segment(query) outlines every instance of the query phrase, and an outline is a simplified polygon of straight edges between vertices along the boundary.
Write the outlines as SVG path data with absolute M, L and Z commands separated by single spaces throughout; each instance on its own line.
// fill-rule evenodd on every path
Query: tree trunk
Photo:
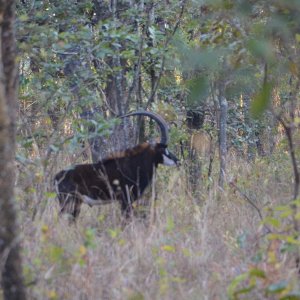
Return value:
M 20 243 L 17 231 L 16 212 L 14 205 L 14 184 L 15 180 L 14 167 L 15 148 L 16 106 L 17 76 L 15 60 L 16 60 L 16 52 L 13 25 L 14 27 L 14 18 L 15 2 L 12 0 L 0 0 L 0 7 L 0 79 L 0 166 L 0 252 L 2 280 L 2 286 L 4 294 L 4 299 L 10 300 L 19 299 L 26 299 L 25 289 L 23 284 L 20 251 Z
M 220 164 L 219 185 L 222 189 L 224 187 L 224 183 L 226 168 L 227 145 L 227 120 L 228 104 L 226 99 L 224 95 L 224 91 L 221 87 L 219 97 L 220 113 L 219 134 L 219 150 Z

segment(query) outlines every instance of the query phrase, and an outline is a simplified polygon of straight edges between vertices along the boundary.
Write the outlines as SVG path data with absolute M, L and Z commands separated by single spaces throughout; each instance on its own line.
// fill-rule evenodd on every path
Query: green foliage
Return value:
M 92 249 L 96 247 L 95 241 L 95 237 L 96 233 L 94 229 L 88 228 L 85 232 L 85 236 L 84 245 L 86 248 L 90 248 Z
M 256 286 L 257 280 L 265 278 L 265 274 L 262 270 L 254 268 L 254 269 L 249 270 L 249 272 L 238 275 L 231 283 L 228 288 L 228 292 L 229 298 L 234 300 L 238 299 L 240 295 L 245 294 L 247 294 L 253 290 Z M 239 287 L 241 283 L 246 283 L 246 284 L 243 288 Z
M 164 23 L 149 22 L 149 12 L 138 5 L 131 7 L 126 3 L 117 3 L 119 9 L 115 17 L 107 3 L 97 4 L 87 0 L 79 3 L 35 2 L 17 3 L 17 33 L 20 61 L 20 99 L 22 112 L 29 121 L 23 128 L 20 137 L 20 147 L 26 147 L 28 156 L 34 145 L 31 139 L 23 139 L 24 135 L 35 135 L 38 146 L 51 148 L 54 153 L 58 152 L 67 141 L 69 153 L 73 154 L 78 150 L 78 142 L 110 133 L 110 124 L 103 119 L 99 119 L 94 113 L 92 117 L 88 114 L 95 110 L 105 112 L 112 110 L 117 113 L 115 101 L 122 101 L 119 106 L 132 106 L 138 96 L 142 95 L 142 102 L 148 102 L 147 96 L 152 92 L 154 80 L 168 81 L 169 76 L 164 76 L 164 63 L 174 54 L 170 42 L 173 32 L 168 26 L 173 24 L 181 5 L 175 1 L 166 5 L 162 3 L 155 7 L 156 18 Z M 168 100 L 173 95 L 175 99 L 179 92 L 178 85 L 173 81 L 156 91 L 162 99 Z M 110 88 L 116 92 L 115 82 L 122 84 L 122 93 L 130 98 L 114 96 L 109 92 Z M 52 145 L 47 145 L 48 137 L 53 135 L 53 131 L 63 133 L 62 136 L 52 137 Z M 141 81 L 140 91 L 136 91 L 138 77 Z M 96 130 L 91 132 L 90 127 Z M 139 107 L 144 105 L 140 102 Z M 65 135 L 69 136 L 66 140 Z
M 265 83 L 262 88 L 254 98 L 252 103 L 251 110 L 252 115 L 256 118 L 261 117 L 268 107 L 270 103 L 271 96 L 273 85 L 270 83 Z
M 202 77 L 194 78 L 187 83 L 189 94 L 187 100 L 187 104 L 189 108 L 197 108 L 200 104 L 201 106 L 201 102 L 205 102 L 209 94 L 209 85 L 208 78 L 204 76 Z
M 261 59 L 264 62 L 272 63 L 275 59 L 273 51 L 274 51 L 274 48 L 271 42 L 267 40 L 250 39 L 247 43 L 247 48 L 252 55 L 257 59 Z
M 264 252 L 263 256 L 258 260 L 253 260 L 256 266 L 250 266 L 246 272 L 239 275 L 234 278 L 228 287 L 228 294 L 231 299 L 239 299 L 240 294 L 245 294 L 249 295 L 253 292 L 267 298 L 276 295 L 278 299 L 299 299 L 299 293 L 293 279 L 289 280 L 285 278 L 285 274 L 280 273 L 281 259 L 281 254 L 286 253 L 296 255 L 300 250 L 300 244 L 298 236 L 298 233 L 292 225 L 297 218 L 298 214 L 294 207 L 300 207 L 300 199 L 298 199 L 287 205 L 280 205 L 269 211 L 269 216 L 265 217 L 262 224 L 267 225 L 271 232 L 266 235 L 264 242 L 267 243 L 267 247 L 268 251 Z M 281 279 L 278 282 L 278 276 L 273 273 L 275 269 Z M 264 269 L 259 268 L 262 264 L 263 262 L 265 265 Z

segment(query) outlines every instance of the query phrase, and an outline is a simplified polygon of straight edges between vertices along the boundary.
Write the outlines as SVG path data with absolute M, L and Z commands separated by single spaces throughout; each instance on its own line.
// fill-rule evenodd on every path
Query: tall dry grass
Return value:
M 98 208 L 83 207 L 77 225 L 69 226 L 66 220 L 58 217 L 58 206 L 52 193 L 50 183 L 57 166 L 44 179 L 38 166 L 31 166 L 32 173 L 21 168 L 18 178 L 17 197 L 21 209 L 20 220 L 23 251 L 24 274 L 28 289 L 29 299 L 70 299 L 74 300 L 95 299 L 152 299 L 228 299 L 227 288 L 233 278 L 246 271 L 254 263 L 252 259 L 264 251 L 268 251 L 264 238 L 265 233 L 258 214 L 242 195 L 228 185 L 221 192 L 214 181 L 210 183 L 211 188 L 207 190 L 208 182 L 205 178 L 199 188 L 201 200 L 193 198 L 193 191 L 188 191 L 184 166 L 178 169 L 159 168 L 155 183 L 143 198 L 148 200 L 147 219 L 135 218 L 127 226 L 122 226 L 119 205 L 109 205 Z M 289 200 L 292 187 L 288 156 L 281 153 L 278 157 L 259 159 L 250 163 L 235 157 L 229 158 L 227 180 L 235 182 L 256 204 L 264 215 L 268 215 L 268 208 Z M 291 278 L 295 275 L 287 260 L 282 259 L 282 263 L 277 270 Z M 34 220 L 31 219 L 35 207 L 38 203 L 39 207 Z M 217 183 L 217 163 L 214 164 L 214 178 Z M 259 294 L 254 292 L 254 299 L 265 299 Z M 28 174 L 33 176 L 28 184 Z

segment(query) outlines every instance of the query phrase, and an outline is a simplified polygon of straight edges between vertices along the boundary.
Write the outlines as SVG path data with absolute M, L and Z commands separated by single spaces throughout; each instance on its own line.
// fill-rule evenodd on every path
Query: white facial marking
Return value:
M 175 160 L 170 159 L 169 157 L 164 154 L 163 155 L 163 165 L 170 166 L 174 166 L 177 164 L 173 161 Z
M 83 203 L 90 205 L 88 206 L 100 205 L 107 204 L 111 202 L 112 200 L 110 201 L 98 199 L 94 199 L 89 197 L 90 196 L 85 195 L 81 195 L 81 200 L 82 198 Z
M 114 179 L 112 183 L 115 185 L 119 185 L 120 183 L 118 179 Z

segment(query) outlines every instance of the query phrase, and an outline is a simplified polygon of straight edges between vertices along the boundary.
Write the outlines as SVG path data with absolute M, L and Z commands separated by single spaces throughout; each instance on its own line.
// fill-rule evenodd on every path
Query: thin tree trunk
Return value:
M 10 300 L 19 299 L 26 299 L 25 289 L 23 284 L 20 251 L 20 243 L 17 231 L 16 212 L 14 204 L 14 193 L 15 171 L 14 164 L 15 150 L 16 104 L 17 76 L 15 60 L 16 60 L 16 53 L 14 33 L 14 18 L 15 2 L 12 0 L 2 0 L 0 3 L 0 79 L 0 192 L 0 261 L 0 265 L 2 276 L 2 286 L 4 294 L 4 299 Z
M 224 89 L 222 88 L 220 89 L 219 98 L 220 111 L 219 142 L 219 146 L 220 166 L 219 183 L 219 187 L 223 188 L 224 186 L 224 182 L 226 170 L 226 166 L 227 146 L 227 126 L 228 108 L 228 104 L 226 99 L 224 95 Z

